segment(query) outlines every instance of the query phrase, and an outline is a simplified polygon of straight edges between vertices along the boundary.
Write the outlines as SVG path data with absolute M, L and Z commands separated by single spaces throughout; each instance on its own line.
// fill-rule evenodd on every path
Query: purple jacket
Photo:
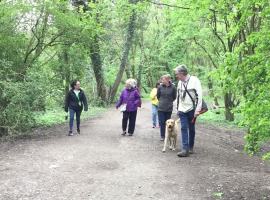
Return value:
M 137 107 L 141 99 L 140 95 L 137 90 L 133 88 L 134 89 L 128 90 L 125 88 L 122 92 L 116 105 L 116 108 L 118 108 L 123 104 L 127 103 L 126 111 L 136 111 L 137 109 Z M 130 95 L 130 99 L 129 97 Z M 128 104 L 127 102 L 128 100 Z

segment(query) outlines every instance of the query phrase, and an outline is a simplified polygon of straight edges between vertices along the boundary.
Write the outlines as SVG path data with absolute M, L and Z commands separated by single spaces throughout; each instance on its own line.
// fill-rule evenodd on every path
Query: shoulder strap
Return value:
M 187 93 L 191 99 L 192 100 L 194 109 L 197 108 L 195 106 L 195 102 L 188 91 L 186 86 L 182 83 Z
M 133 90 L 130 94 L 126 103 L 127 104 L 129 100 L 131 95 L 133 92 Z

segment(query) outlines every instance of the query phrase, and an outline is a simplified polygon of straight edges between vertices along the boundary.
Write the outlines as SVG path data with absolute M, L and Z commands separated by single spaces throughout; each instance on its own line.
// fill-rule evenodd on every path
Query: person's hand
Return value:
M 194 114 L 195 119 L 198 115 L 200 115 L 200 112 L 199 111 L 195 111 Z

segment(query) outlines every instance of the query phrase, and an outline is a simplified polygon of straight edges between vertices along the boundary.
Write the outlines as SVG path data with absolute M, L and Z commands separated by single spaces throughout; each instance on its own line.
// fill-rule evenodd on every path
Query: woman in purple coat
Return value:
M 127 124 L 129 120 L 128 129 L 128 135 L 131 136 L 133 135 L 135 128 L 136 119 L 137 111 L 138 104 L 139 104 L 141 99 L 140 95 L 136 89 L 134 83 L 135 82 L 131 79 L 127 79 L 129 80 L 126 80 L 126 86 L 124 90 L 122 92 L 116 105 L 116 109 L 118 109 L 122 104 L 126 104 L 126 110 L 123 112 L 122 127 L 123 132 L 122 135 L 126 135 Z

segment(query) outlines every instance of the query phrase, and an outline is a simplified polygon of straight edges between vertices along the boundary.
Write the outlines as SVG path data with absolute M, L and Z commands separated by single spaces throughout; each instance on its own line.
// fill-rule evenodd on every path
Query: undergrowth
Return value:
M 41 113 L 40 112 L 36 113 L 35 112 L 36 118 L 36 126 L 42 126 L 49 127 L 57 124 L 61 124 L 67 122 L 69 119 L 69 113 L 67 113 L 62 109 L 58 108 L 60 109 L 51 110 Z M 82 111 L 81 118 L 81 120 L 92 118 L 99 115 L 104 111 L 107 109 L 103 107 L 89 107 L 88 111 Z M 66 119 L 66 116 L 68 116 L 68 119 Z

